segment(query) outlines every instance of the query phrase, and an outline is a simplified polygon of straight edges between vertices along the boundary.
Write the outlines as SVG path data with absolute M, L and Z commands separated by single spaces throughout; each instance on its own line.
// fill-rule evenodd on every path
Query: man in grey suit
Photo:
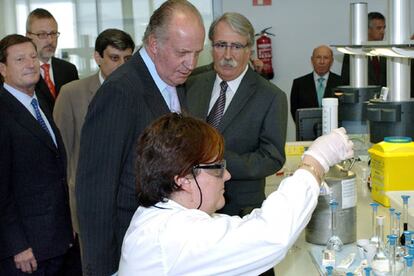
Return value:
M 55 122 L 61 133 L 67 154 L 68 164 L 67 172 L 68 176 L 69 194 L 73 228 L 76 233 L 79 233 L 78 219 L 76 213 L 75 186 L 76 171 L 79 153 L 81 131 L 87 111 L 88 106 L 98 89 L 106 78 L 116 69 L 132 57 L 135 45 L 130 35 L 121 30 L 115 29 L 107 29 L 99 34 L 96 40 L 94 58 L 100 70 L 95 74 L 84 79 L 73 81 L 63 86 L 56 100 L 53 115 Z
M 82 262 L 84 275 L 110 275 L 118 270 L 121 246 L 125 232 L 138 205 L 135 183 L 134 165 L 136 140 L 148 124 L 163 114 L 173 111 L 185 110 L 183 84 L 194 68 L 197 62 L 198 55 L 202 51 L 205 31 L 200 13 L 190 2 L 182 0 L 171 0 L 163 3 L 152 15 L 143 38 L 143 47 L 127 62 L 112 73 L 99 89 L 89 106 L 82 132 L 76 182 L 76 191 L 77 208 L 82 246 Z
M 250 212 L 253 208 L 260 207 L 265 197 L 264 189 L 265 185 L 265 177 L 279 170 L 285 162 L 285 154 L 284 149 L 286 136 L 287 118 L 287 98 L 283 91 L 251 69 L 248 64 L 251 53 L 251 48 L 254 44 L 254 29 L 248 19 L 237 13 L 226 13 L 213 22 L 209 30 L 209 38 L 212 43 L 212 49 L 214 69 L 191 77 L 186 84 L 187 92 L 187 101 L 190 113 L 211 123 L 223 134 L 226 146 L 225 155 L 228 169 L 232 177 L 225 185 L 226 204 L 219 212 L 231 215 L 238 215 L 242 216 Z M 217 119 L 214 115 L 221 100 L 220 94 L 225 95 L 221 119 Z

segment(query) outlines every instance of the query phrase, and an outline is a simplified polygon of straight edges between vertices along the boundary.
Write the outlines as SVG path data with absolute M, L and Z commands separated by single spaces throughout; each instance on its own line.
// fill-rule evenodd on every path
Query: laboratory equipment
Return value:
M 406 230 L 408 231 L 403 231 L 404 241 L 404 245 L 406 246 L 411 244 L 411 233 L 412 235 L 411 231 L 410 231 Z
M 346 275 L 347 276 L 353 276 L 355 274 L 351 272 L 347 272 Z
M 395 213 L 395 209 L 390 207 L 389 210 L 390 220 L 389 229 L 390 227 L 389 231 L 389 234 L 393 234 L 394 219 Z
M 328 134 L 334 129 L 338 128 L 338 99 L 336 98 L 323 98 L 322 101 L 322 134 Z
M 403 201 L 403 213 L 402 211 L 403 219 L 402 217 L 403 225 L 403 231 L 408 231 L 408 206 L 408 201 L 410 197 L 409 195 L 401 195 L 401 197 Z M 400 236 L 400 243 L 401 245 L 405 245 L 405 235 L 407 234 L 403 234 L 406 232 L 402 232 L 404 233 Z M 407 240 L 409 241 L 412 239 L 410 238 Z M 408 236 L 410 233 L 408 232 Z
M 370 243 L 374 243 L 377 247 L 379 242 L 379 237 L 377 231 L 377 215 L 379 203 L 373 202 L 369 204 L 372 208 L 372 222 L 371 220 L 372 226 L 372 235 L 370 239 Z
M 394 233 L 392 233 L 398 236 L 396 237 L 400 237 L 401 231 L 401 212 L 395 212 L 394 229 Z M 398 246 L 398 241 L 397 244 Z
M 337 210 L 338 204 L 339 203 L 334 200 L 333 199 L 330 203 L 331 217 L 331 236 L 328 240 L 327 242 L 327 246 L 326 246 L 328 250 L 341 251 L 343 246 L 343 242 L 341 240 L 337 235 L 336 231 L 337 227 Z
M 369 266 L 368 266 L 364 268 L 365 276 L 370 276 L 371 274 L 372 268 Z
M 379 217 L 378 221 L 379 229 L 379 235 L 375 236 L 378 238 L 376 254 L 375 254 L 372 262 L 372 266 L 375 275 L 388 275 L 386 274 L 382 274 L 380 273 L 385 273 L 389 271 L 389 261 L 388 257 L 386 253 L 385 247 L 382 237 L 383 239 L 383 225 L 384 217 L 382 216 L 378 216 L 377 218 Z
M 405 263 L 404 272 L 404 276 L 413 276 L 414 274 L 413 264 L 413 260 L 414 256 L 412 255 L 406 255 L 405 257 L 404 255 Z
M 327 276 L 332 276 L 333 274 L 333 266 L 326 266 L 326 268 Z
M 386 207 L 390 207 L 390 201 L 386 194 L 387 191 L 403 191 L 414 190 L 414 171 L 411 166 L 414 162 L 414 143 L 410 137 L 385 137 L 384 141 L 373 145 L 368 151 L 370 155 L 371 159 L 370 165 L 371 169 L 372 198 Z
M 367 117 L 369 121 L 370 139 L 372 143 L 377 143 L 383 140 L 385 136 L 396 135 L 400 135 L 414 137 L 414 128 L 411 126 L 414 121 L 414 102 L 410 97 L 410 88 L 411 84 L 410 69 L 411 61 L 409 58 L 397 57 L 387 57 L 387 85 L 389 92 L 387 101 L 377 100 L 371 100 L 367 107 Z M 387 39 L 390 46 L 395 47 L 406 44 L 408 39 L 411 35 L 410 28 L 410 1 L 402 0 L 389 0 L 388 5 L 387 30 Z
M 331 231 L 330 227 L 331 223 L 331 216 L 329 203 L 334 197 L 338 203 L 337 212 L 337 224 L 341 226 L 337 230 L 337 235 L 345 245 L 356 241 L 356 194 L 355 173 L 344 168 L 345 165 L 334 165 L 325 176 L 325 181 L 330 189 L 330 193 L 326 194 L 320 194 L 318 198 L 318 202 L 310 221 L 306 227 L 305 232 L 306 241 L 314 244 L 325 245 L 331 235 Z

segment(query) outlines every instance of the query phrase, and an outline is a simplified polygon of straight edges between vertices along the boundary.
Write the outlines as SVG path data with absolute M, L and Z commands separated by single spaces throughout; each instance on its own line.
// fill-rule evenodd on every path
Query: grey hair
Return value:
M 254 29 L 250 21 L 246 17 L 241 14 L 232 12 L 227 12 L 213 21 L 209 29 L 209 38 L 212 42 L 217 24 L 221 22 L 225 22 L 236 32 L 242 36 L 246 37 L 248 41 L 248 46 L 251 47 L 254 45 Z

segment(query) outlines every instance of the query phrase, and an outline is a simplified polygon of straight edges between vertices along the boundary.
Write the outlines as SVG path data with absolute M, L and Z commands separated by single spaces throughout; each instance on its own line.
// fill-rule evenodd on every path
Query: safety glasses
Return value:
M 198 169 L 205 169 L 207 173 L 211 175 L 219 178 L 223 178 L 226 167 L 226 159 L 225 161 L 224 159 L 220 161 L 215 163 L 207 164 L 200 164 L 193 166 L 193 169 L 194 171 Z

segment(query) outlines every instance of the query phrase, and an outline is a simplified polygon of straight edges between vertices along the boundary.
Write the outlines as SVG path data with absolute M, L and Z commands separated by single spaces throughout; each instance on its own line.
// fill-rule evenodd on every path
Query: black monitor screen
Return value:
M 322 134 L 322 108 L 305 108 L 301 109 L 297 109 L 296 114 L 296 141 L 313 141 Z

